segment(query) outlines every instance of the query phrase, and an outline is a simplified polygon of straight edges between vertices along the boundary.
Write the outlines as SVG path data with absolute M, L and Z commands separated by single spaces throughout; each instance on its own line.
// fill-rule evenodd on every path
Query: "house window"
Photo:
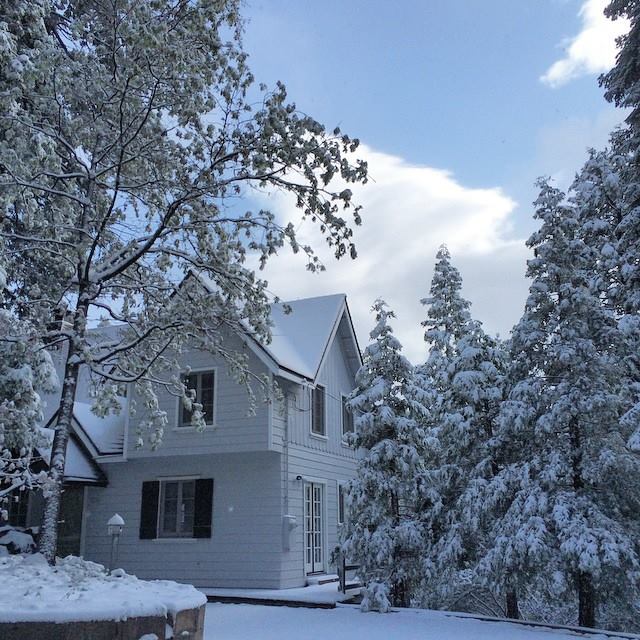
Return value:
M 318 384 L 312 391 L 312 420 L 311 429 L 313 434 L 317 435 L 326 436 L 325 411 L 325 388 Z
M 148 481 L 142 482 L 142 492 L 140 518 L 140 539 L 171 538 L 210 538 L 212 527 L 213 497 L 213 479 L 176 478 L 164 480 Z
M 345 521 L 345 488 L 343 484 L 338 484 L 338 524 L 343 524 Z
M 16 527 L 26 527 L 29 498 L 29 492 L 26 490 L 17 490 L 8 495 L 8 504 L 5 506 L 8 513 L 8 525 Z
M 354 433 L 354 425 L 353 414 L 351 410 L 347 405 L 347 397 L 343 395 L 342 398 L 342 433 L 343 437 L 350 433 Z
M 202 404 L 202 411 L 204 415 L 205 423 L 209 425 L 213 425 L 214 403 L 215 375 L 213 371 L 193 373 L 185 377 L 183 381 L 187 388 L 195 391 L 195 402 Z M 192 413 L 181 403 L 181 410 L 179 426 L 190 426 Z
M 160 500 L 159 537 L 193 537 L 195 490 L 195 480 L 163 481 L 160 485 Z

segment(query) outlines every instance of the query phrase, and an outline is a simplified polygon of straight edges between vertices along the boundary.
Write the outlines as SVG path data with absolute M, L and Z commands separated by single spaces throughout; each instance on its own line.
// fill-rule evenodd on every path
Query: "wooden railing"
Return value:
M 339 581 L 339 588 L 342 593 L 346 593 L 348 589 L 358 588 L 362 585 L 356 582 L 347 583 L 347 572 L 357 570 L 360 565 L 352 564 L 348 564 L 346 557 L 342 552 L 338 552 L 338 556 L 337 569 Z

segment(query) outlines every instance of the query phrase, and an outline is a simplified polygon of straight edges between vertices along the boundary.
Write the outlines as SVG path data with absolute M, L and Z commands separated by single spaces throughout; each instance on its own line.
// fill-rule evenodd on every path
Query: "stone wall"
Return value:
M 28 622 L 0 623 L 0 639 L 6 640 L 138 640 L 143 636 L 154 634 L 160 640 L 165 640 L 166 623 L 173 627 L 173 637 L 183 640 L 203 640 L 205 609 L 204 605 L 199 608 L 180 611 L 175 617 L 168 620 L 162 616 L 150 616 L 131 618 L 120 621 L 109 620 L 55 623 L 51 622 Z

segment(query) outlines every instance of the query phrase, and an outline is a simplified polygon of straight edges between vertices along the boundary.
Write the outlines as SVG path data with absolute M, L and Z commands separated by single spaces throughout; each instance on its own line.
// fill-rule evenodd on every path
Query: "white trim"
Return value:
M 276 399 L 272 397 L 269 397 L 267 401 L 268 402 L 267 411 L 267 450 L 274 450 L 273 433 L 273 406 Z M 270 396 L 272 396 L 274 383 L 273 378 L 273 374 L 269 371 L 269 378 L 270 388 L 269 392 Z
M 166 536 L 164 537 L 151 539 L 150 541 L 156 543 L 195 543 L 201 541 L 210 541 L 209 538 L 180 537 L 172 537 Z
M 205 425 L 205 430 L 215 429 L 216 425 L 218 398 L 218 366 L 204 366 L 202 367 L 190 368 L 188 374 L 184 371 L 180 371 L 180 376 L 184 375 L 199 374 L 212 372 L 214 375 L 213 395 L 212 422 Z M 195 427 L 187 425 L 184 426 L 180 425 L 182 413 L 182 400 L 178 395 L 176 398 L 176 411 L 175 422 L 172 431 L 191 432 L 197 431 Z
M 305 499 L 305 485 L 312 484 L 317 484 L 322 485 L 322 550 L 323 566 L 321 570 L 313 573 L 326 573 L 329 561 L 328 554 L 328 487 L 329 481 L 324 478 L 316 478 L 303 475 L 301 484 L 302 500 L 302 527 L 303 537 L 302 552 L 303 560 L 302 565 L 304 578 L 311 574 L 307 573 L 305 556 L 307 543 L 306 536 Z M 313 501 L 313 494 L 311 498 Z
M 127 383 L 127 393 L 126 397 L 127 403 L 123 439 L 123 450 L 122 457 L 124 461 L 128 461 L 128 448 L 129 444 L 128 442 L 130 426 L 131 410 L 131 402 L 133 397 L 134 389 L 134 385 L 131 383 Z
M 100 456 L 95 456 L 94 460 L 100 464 L 119 463 L 126 462 L 128 461 L 126 457 L 122 455 L 118 454 L 107 454 Z
M 157 476 L 157 480 L 161 482 L 164 481 L 190 480 L 196 480 L 202 478 L 202 474 L 190 474 L 192 475 L 169 476 Z

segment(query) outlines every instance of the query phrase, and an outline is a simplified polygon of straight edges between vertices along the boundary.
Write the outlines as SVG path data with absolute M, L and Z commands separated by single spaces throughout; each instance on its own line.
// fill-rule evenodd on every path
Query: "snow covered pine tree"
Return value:
M 577 589 L 579 625 L 595 627 L 597 606 L 609 598 L 630 601 L 637 595 L 635 578 L 638 568 L 638 534 L 637 507 L 640 497 L 640 458 L 626 447 L 618 390 L 620 334 L 614 312 L 602 303 L 599 288 L 594 286 L 594 250 L 580 236 L 580 208 L 578 202 L 565 199 L 565 194 L 541 180 L 536 212 L 542 227 L 527 241 L 536 256 L 528 262 L 528 275 L 533 279 L 523 317 L 513 331 L 511 347 L 513 387 L 499 414 L 497 440 L 503 466 L 487 484 L 482 503 L 493 512 L 493 545 L 481 561 L 482 570 L 499 586 L 507 575 L 516 575 L 521 582 L 544 579 L 556 593 Z
M 337 256 L 355 255 L 350 224 L 340 215 L 345 210 L 356 225 L 361 221 L 346 183 L 366 181 L 366 165 L 349 157 L 359 144 L 337 130 L 327 134 L 323 126 L 288 103 L 284 86 L 255 89 L 241 40 L 240 0 L 196 0 L 181 2 L 123 0 L 114 4 L 91 0 L 19 0 L 4 2 L 0 34 L 0 194 L 2 213 L 0 260 L 9 278 L 1 303 L 42 330 L 40 337 L 64 353 L 61 399 L 50 467 L 51 485 L 46 502 L 41 548 L 50 562 L 54 561 L 61 483 L 79 367 L 86 366 L 101 384 L 96 410 L 103 415 L 118 405 L 114 398 L 132 383 L 151 411 L 143 434 L 157 447 L 167 418 L 157 405 L 155 390 L 161 384 L 189 404 L 192 393 L 176 374 L 176 357 L 188 339 L 193 347 L 225 357 L 241 380 L 248 381 L 243 354 L 229 353 L 221 342 L 224 331 L 252 331 L 259 340 L 269 340 L 268 298 L 265 284 L 244 261 L 253 253 L 262 264 L 283 245 L 306 252 L 311 271 L 321 267 L 311 248 L 298 245 L 293 224 L 282 228 L 269 211 L 239 213 L 237 203 L 245 185 L 283 190 L 294 195 L 302 216 L 316 222 Z M 87 321 L 101 314 L 119 324 L 121 331 L 89 338 Z M 64 326 L 53 327 L 52 320 L 66 313 Z M 212 284 L 208 289 L 197 285 L 201 274 Z M 194 423 L 202 415 L 195 406 Z
M 347 403 L 354 413 L 356 429 L 352 444 L 365 452 L 358 464 L 357 476 L 347 487 L 349 514 L 342 536 L 342 552 L 359 565 L 359 576 L 366 588 L 362 606 L 366 610 L 388 611 L 391 605 L 409 607 L 413 588 L 422 579 L 423 534 L 419 508 L 426 498 L 428 490 L 424 472 L 425 447 L 429 445 L 420 424 L 424 419 L 426 410 L 422 402 L 423 394 L 413 379 L 413 367 L 400 352 L 402 348 L 388 321 L 395 316 L 380 299 L 373 306 L 377 322 L 370 335 L 373 342 L 365 350 L 362 366 L 356 376 L 356 386 Z
M 619 313 L 619 323 L 628 344 L 625 356 L 627 378 L 628 406 L 624 421 L 635 430 L 630 444 L 640 452 L 640 72 L 637 61 L 640 57 L 640 4 L 630 0 L 612 0 L 604 14 L 613 19 L 629 19 L 630 30 L 618 40 L 619 50 L 615 66 L 600 78 L 600 82 L 605 88 L 605 98 L 618 106 L 632 110 L 626 119 L 628 125 L 611 135 L 609 154 L 598 154 L 594 160 L 599 160 L 598 172 L 591 171 L 593 190 L 599 204 L 588 211 L 590 232 L 597 228 L 601 237 L 602 250 L 607 253 L 607 259 L 610 269 L 606 276 L 615 280 L 606 295 Z M 601 233 L 604 226 L 606 233 Z
M 434 457 L 426 462 L 440 497 L 439 501 L 429 506 L 426 511 L 432 537 L 428 554 L 431 562 L 432 579 L 425 585 L 428 591 L 436 590 L 448 600 L 460 589 L 459 571 L 464 576 L 465 590 L 472 583 L 476 559 L 486 544 L 486 533 L 477 514 L 477 506 L 474 485 L 485 481 L 498 471 L 490 444 L 494 434 L 494 423 L 504 392 L 505 355 L 502 343 L 486 334 L 479 322 L 471 319 L 470 304 L 461 294 L 462 280 L 460 273 L 451 263 L 451 256 L 444 245 L 438 251 L 429 297 L 420 301 L 429 308 L 427 319 L 422 322 L 429 351 L 426 363 L 419 368 L 418 380 L 429 398 L 429 424 L 425 426 L 439 442 Z M 505 609 L 508 617 L 519 617 L 514 592 L 509 592 Z

